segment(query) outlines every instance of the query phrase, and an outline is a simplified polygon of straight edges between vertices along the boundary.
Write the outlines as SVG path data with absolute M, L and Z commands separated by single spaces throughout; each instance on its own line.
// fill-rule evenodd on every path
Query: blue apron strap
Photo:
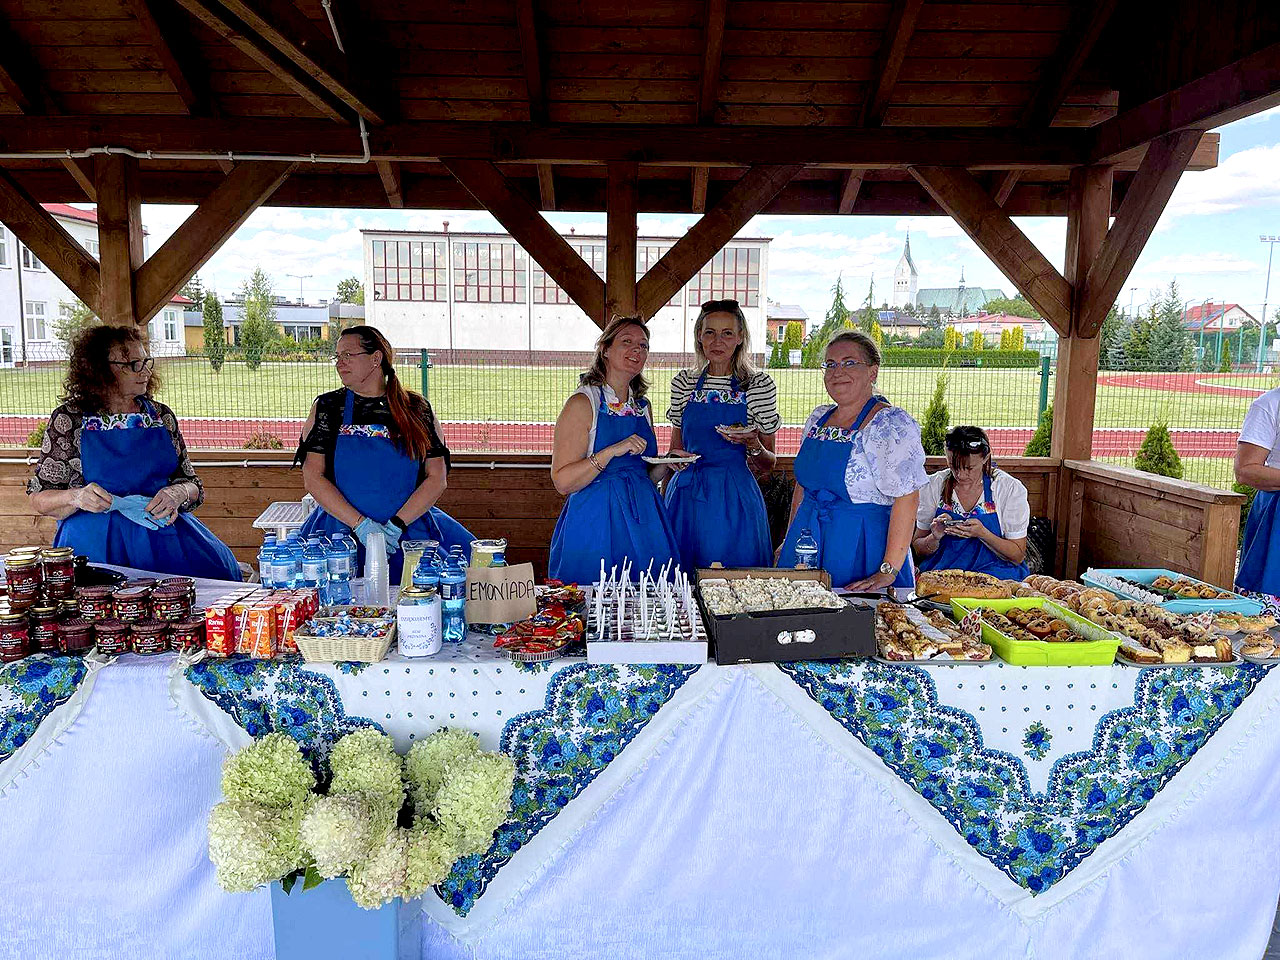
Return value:
M 851 429 L 854 431 L 860 430 L 863 425 L 864 421 L 872 410 L 881 402 L 888 402 L 882 397 L 874 394 L 864 405 L 854 422 Z
M 990 503 L 994 506 L 994 503 L 990 475 L 984 473 L 983 478 L 983 505 Z
M 694 387 L 695 392 L 702 390 L 704 386 L 709 369 L 709 365 L 704 367 L 697 380 Z
M 350 426 L 352 423 L 354 408 L 354 392 L 348 388 L 345 392 L 343 417 L 342 426 Z

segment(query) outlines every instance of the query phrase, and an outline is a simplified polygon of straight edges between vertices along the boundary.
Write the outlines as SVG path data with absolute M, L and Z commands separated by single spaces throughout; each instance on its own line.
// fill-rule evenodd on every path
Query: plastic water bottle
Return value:
M 347 548 L 340 537 L 335 537 L 331 541 L 326 553 L 329 581 L 329 603 L 334 604 L 348 604 L 352 602 L 351 579 L 352 565 Z
M 809 528 L 804 528 L 795 543 L 796 560 L 795 567 L 799 569 L 816 569 L 818 564 L 818 545 Z
M 269 587 L 273 580 L 273 572 L 272 567 L 274 550 L 276 545 L 276 535 L 268 532 L 264 537 L 262 546 L 257 556 L 259 579 L 262 587 Z
M 461 546 L 456 544 L 449 548 L 447 558 L 449 562 L 455 562 L 458 566 L 464 570 L 468 567 L 469 563 L 465 552 Z
M 329 604 L 328 593 L 329 576 L 328 572 L 327 555 L 318 538 L 310 538 L 303 549 L 302 581 L 303 586 L 317 589 L 319 599 L 321 603 Z
M 440 586 L 440 568 L 433 560 L 432 555 L 424 552 L 413 572 L 412 579 L 412 586 L 431 591 L 438 591 Z
M 385 534 L 378 528 L 368 534 L 365 545 L 365 559 L 364 576 L 366 584 L 366 599 L 369 604 L 377 606 L 386 606 L 390 604 L 389 581 L 389 570 Z
M 273 552 L 273 559 L 272 568 L 273 574 L 271 587 L 275 589 L 289 589 L 293 587 L 296 576 L 293 561 L 293 553 L 291 545 L 287 542 L 278 542 Z
M 289 541 L 291 589 L 303 586 L 304 545 L 296 535 L 291 537 Z
M 440 581 L 440 592 L 442 604 L 442 618 L 443 638 L 445 643 L 462 643 L 467 634 L 467 624 L 465 616 L 466 582 L 466 569 L 452 560 L 447 561 L 441 572 Z

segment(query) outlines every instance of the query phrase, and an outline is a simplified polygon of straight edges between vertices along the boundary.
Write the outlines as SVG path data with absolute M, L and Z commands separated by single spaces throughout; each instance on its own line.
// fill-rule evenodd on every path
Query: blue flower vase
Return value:
M 329 880 L 306 892 L 300 879 L 287 895 L 279 882 L 271 884 L 272 906 L 276 960 L 352 960 L 357 957 L 372 960 L 421 960 L 422 907 L 418 901 L 405 902 L 398 899 L 375 910 L 365 910 L 355 904 L 343 879 Z

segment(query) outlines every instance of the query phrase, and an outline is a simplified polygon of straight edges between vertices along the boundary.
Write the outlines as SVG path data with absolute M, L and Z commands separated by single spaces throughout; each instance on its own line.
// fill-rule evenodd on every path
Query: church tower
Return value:
M 902 307 L 916 302 L 918 289 L 918 272 L 911 257 L 909 235 L 908 231 L 906 238 L 903 252 L 894 271 L 894 290 L 891 305 L 895 307 Z

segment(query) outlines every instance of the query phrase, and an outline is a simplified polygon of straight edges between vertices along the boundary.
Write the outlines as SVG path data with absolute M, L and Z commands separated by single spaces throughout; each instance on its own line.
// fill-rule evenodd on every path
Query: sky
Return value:
M 1269 247 L 1258 236 L 1280 234 L 1280 107 L 1223 127 L 1218 168 L 1184 175 L 1119 299 L 1121 309 L 1141 308 L 1155 290 L 1177 279 L 1184 300 L 1238 302 L 1257 317 L 1264 298 Z M 877 304 L 890 298 L 893 272 L 909 230 L 921 288 L 956 286 L 963 268 L 966 285 L 1002 289 L 1012 297 L 1016 290 L 949 217 L 759 216 L 751 220 L 740 235 L 771 237 L 767 286 L 770 300 L 802 306 L 813 320 L 820 320 L 831 303 L 831 288 L 842 275 L 848 303 L 862 302 L 874 277 Z M 362 275 L 361 229 L 439 230 L 446 219 L 452 230 L 502 230 L 495 220 L 483 211 L 412 211 L 337 209 L 261 208 L 255 212 L 200 272 L 201 279 L 225 295 L 234 292 L 258 264 L 272 277 L 277 292 L 294 300 L 301 292 L 308 303 L 332 297 L 341 278 Z M 1019 226 L 1058 269 L 1063 269 L 1066 218 L 1015 218 Z M 147 204 L 142 211 L 151 250 L 155 250 L 189 214 L 193 207 Z M 640 234 L 679 235 L 698 218 L 691 215 L 640 215 Z M 551 213 L 546 218 L 561 231 L 604 233 L 604 215 Z M 1277 264 L 1268 313 L 1280 302 L 1280 268 Z

